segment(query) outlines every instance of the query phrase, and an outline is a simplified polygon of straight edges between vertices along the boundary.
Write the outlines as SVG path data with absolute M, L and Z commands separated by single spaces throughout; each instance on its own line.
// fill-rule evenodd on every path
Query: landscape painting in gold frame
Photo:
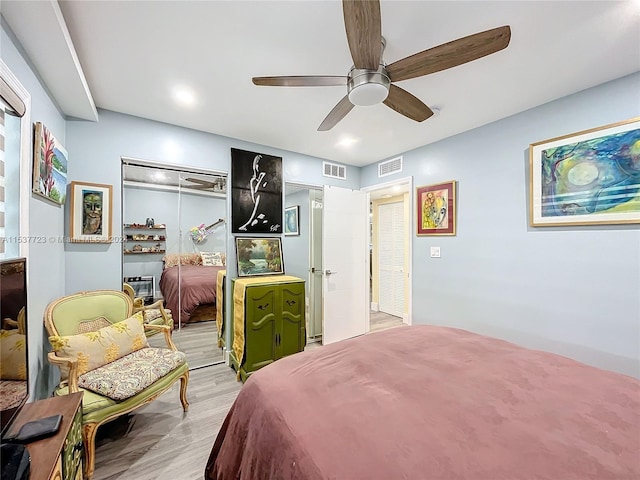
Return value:
M 545 226 L 640 223 L 640 117 L 531 144 L 530 149 L 530 196 L 529 214 L 530 225 L 534 227 Z
M 456 235 L 456 181 L 449 181 L 443 183 L 417 187 L 416 191 L 417 195 L 417 235 Z

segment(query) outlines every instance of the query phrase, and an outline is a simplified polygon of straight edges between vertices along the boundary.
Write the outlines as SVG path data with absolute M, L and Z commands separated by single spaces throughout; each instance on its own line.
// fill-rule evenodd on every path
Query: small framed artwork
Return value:
M 531 144 L 529 149 L 530 157 L 530 190 L 529 215 L 530 225 L 534 227 L 545 226 L 640 223 L 640 164 L 638 160 L 640 153 L 640 117 Z
M 67 173 L 68 155 L 66 150 L 61 144 L 41 122 L 35 123 L 34 140 L 33 183 L 32 191 L 37 194 L 57 204 L 61 205 L 65 203 L 67 184 Z
M 99 243 L 112 243 L 112 185 L 77 182 L 73 181 L 70 186 L 71 203 L 70 208 L 70 242 Z
M 284 232 L 285 236 L 291 236 L 300 235 L 299 228 L 299 204 L 294 206 L 288 207 L 285 208 L 284 221 Z
M 237 269 L 239 277 L 284 274 L 284 266 L 281 241 L 280 237 L 266 238 L 246 238 L 236 237 L 236 249 Z
M 456 181 L 449 181 L 443 183 L 417 187 L 417 235 L 456 235 Z

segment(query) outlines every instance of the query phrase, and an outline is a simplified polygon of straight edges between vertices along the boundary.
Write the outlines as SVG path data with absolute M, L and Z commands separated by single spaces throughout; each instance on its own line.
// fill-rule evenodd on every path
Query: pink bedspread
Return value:
M 179 270 L 177 266 L 164 269 L 161 275 L 159 285 L 164 298 L 166 308 L 171 309 L 174 322 L 177 323 L 179 318 L 186 323 L 195 309 L 202 304 L 215 304 L 216 293 L 217 271 L 226 267 L 191 265 L 181 265 L 180 270 L 181 279 L 179 288 L 178 277 Z M 180 297 L 180 309 L 177 307 Z
M 640 478 L 640 382 L 633 378 L 591 367 L 561 356 L 527 349 L 499 340 L 456 329 L 428 326 L 412 326 L 375 333 L 283 358 L 252 375 L 241 390 L 216 439 L 204 474 L 207 480 L 243 479 L 430 480 L 440 479 L 495 480 L 535 479 L 562 480 L 628 480 Z

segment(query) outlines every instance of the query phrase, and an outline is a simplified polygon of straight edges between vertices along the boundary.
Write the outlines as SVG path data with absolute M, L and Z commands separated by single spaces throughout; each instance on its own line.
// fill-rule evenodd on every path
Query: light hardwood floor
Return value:
M 193 369 L 223 361 L 222 351 L 217 345 L 217 327 L 215 321 L 207 321 L 205 322 L 197 322 L 184 325 L 181 329 L 173 331 L 173 340 L 178 349 L 186 353 L 189 366 Z M 150 345 L 156 347 L 167 347 L 162 335 L 155 335 L 149 338 Z
M 370 314 L 370 332 L 373 332 L 401 326 L 405 326 L 400 317 L 395 316 L 387 314 L 379 311 L 375 312 L 373 310 Z
M 236 381 L 235 372 L 223 364 L 191 371 L 188 391 L 189 411 L 184 414 L 179 399 L 179 390 L 177 385 L 148 405 L 138 410 L 133 414 L 122 417 L 99 428 L 96 443 L 96 467 L 93 480 L 202 480 L 206 463 L 216 435 L 242 384 Z
M 188 390 L 189 412 L 183 413 L 179 398 L 179 391 L 177 385 L 150 404 L 129 415 L 122 417 L 99 428 L 96 443 L 96 467 L 93 480 L 202 480 L 205 466 L 215 438 L 226 415 L 242 386 L 236 379 L 235 372 L 228 366 L 221 364 L 191 371 Z M 401 319 L 380 312 L 371 312 L 371 332 L 403 326 Z M 306 349 L 321 348 L 321 343 L 309 343 Z M 185 328 L 181 333 L 191 333 L 195 335 L 198 329 Z M 189 341 L 186 335 L 182 340 Z

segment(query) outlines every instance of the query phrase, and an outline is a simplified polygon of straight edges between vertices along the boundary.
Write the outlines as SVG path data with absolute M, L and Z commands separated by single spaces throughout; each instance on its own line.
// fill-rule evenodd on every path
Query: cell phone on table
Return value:
M 25 423 L 14 437 L 6 438 L 3 440 L 16 443 L 29 443 L 55 434 L 59 429 L 63 415 L 58 414 Z

